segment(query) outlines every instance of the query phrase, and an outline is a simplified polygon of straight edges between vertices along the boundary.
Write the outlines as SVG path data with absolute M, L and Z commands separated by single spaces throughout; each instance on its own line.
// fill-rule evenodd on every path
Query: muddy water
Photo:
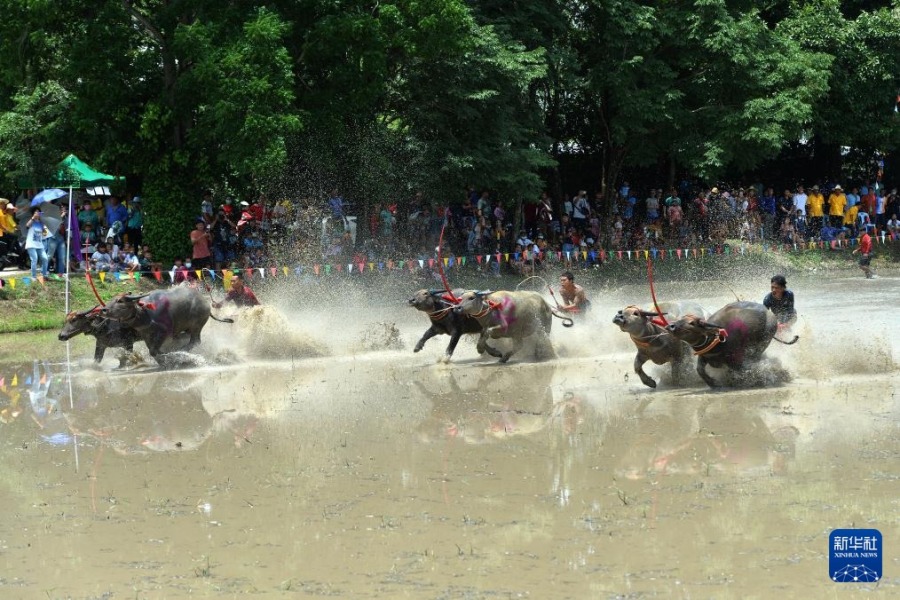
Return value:
M 0 365 L 0 502 L 7 514 L 0 524 L 0 597 L 17 598 L 341 597 L 346 598 L 797 598 L 897 596 L 900 585 L 900 417 L 897 334 L 896 313 L 874 309 L 894 302 L 898 287 L 889 277 L 869 282 L 848 278 L 793 283 L 802 316 L 797 346 L 770 348 L 771 370 L 787 370 L 792 381 L 763 387 L 709 392 L 698 379 L 673 389 L 663 368 L 648 368 L 661 387 L 646 389 L 631 372 L 633 353 L 626 336 L 610 323 L 615 310 L 646 297 L 641 288 L 594 290 L 595 313 L 571 330 L 555 329 L 552 338 L 561 358 L 536 364 L 523 354 L 504 367 L 478 357 L 471 342 L 462 342 L 451 365 L 436 364 L 448 338 L 433 339 L 419 355 L 410 351 L 428 321 L 401 304 L 405 289 L 376 306 L 355 295 L 333 311 L 317 313 L 283 302 L 272 319 L 256 313 L 230 329 L 208 326 L 199 358 L 183 358 L 180 368 L 162 372 L 138 357 L 121 369 L 113 353 L 98 369 L 90 364 L 90 345 L 80 341 L 70 366 L 58 360 Z M 885 540 L 884 579 L 878 584 L 832 584 L 828 578 L 828 533 L 836 527 L 880 528 Z M 683 296 L 699 288 L 704 305 L 714 308 L 737 296 L 757 297 L 737 285 L 671 286 L 661 292 Z

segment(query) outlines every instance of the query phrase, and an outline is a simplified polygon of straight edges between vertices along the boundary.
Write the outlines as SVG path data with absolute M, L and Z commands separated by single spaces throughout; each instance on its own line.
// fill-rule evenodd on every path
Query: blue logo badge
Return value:
M 829 536 L 829 577 L 836 582 L 878 582 L 882 576 L 882 533 L 875 529 L 834 529 Z

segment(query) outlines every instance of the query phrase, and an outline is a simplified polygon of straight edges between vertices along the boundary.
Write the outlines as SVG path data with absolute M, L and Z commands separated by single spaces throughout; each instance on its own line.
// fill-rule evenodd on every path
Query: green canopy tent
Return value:
M 35 183 L 35 181 L 24 178 L 19 179 L 18 184 L 19 189 L 27 189 L 40 187 L 45 188 L 74 188 L 78 189 L 96 186 L 124 184 L 125 178 L 110 175 L 97 171 L 73 154 L 70 154 L 57 165 L 57 171 L 49 181 Z
M 69 224 L 67 228 L 66 251 L 66 279 L 65 312 L 69 313 L 69 261 L 71 257 L 71 243 L 73 229 L 78 232 L 77 219 L 73 205 L 73 189 L 79 189 L 120 184 L 124 185 L 125 178 L 109 175 L 95 170 L 72 153 L 57 165 L 56 173 L 47 181 L 36 184 L 35 180 L 19 179 L 19 189 L 44 188 L 68 188 L 68 214 Z M 81 259 L 80 248 L 77 248 L 77 257 Z

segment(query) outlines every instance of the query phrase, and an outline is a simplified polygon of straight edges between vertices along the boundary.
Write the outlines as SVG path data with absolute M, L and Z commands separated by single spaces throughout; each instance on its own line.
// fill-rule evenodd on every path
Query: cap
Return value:
M 249 207 L 250 205 L 249 203 L 245 201 L 241 201 L 240 204 L 240 206 L 245 207 Z
M 813 185 L 811 189 L 814 191 L 818 191 L 820 189 L 818 185 Z
M 710 192 L 715 194 L 719 192 L 718 188 L 717 187 L 713 187 Z
M 594 243 L 594 239 L 589 237 L 589 238 L 586 239 L 586 243 L 589 245 L 595 244 Z
M 132 203 L 140 203 L 141 201 L 141 197 L 139 196 L 134 196 L 132 199 Z
M 841 190 L 843 189 L 839 183 L 838 185 L 836 185 L 834 189 L 837 190 Z

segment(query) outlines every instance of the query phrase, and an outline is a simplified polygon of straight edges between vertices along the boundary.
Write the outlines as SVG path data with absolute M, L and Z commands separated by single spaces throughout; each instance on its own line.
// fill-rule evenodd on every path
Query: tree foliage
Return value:
M 630 166 L 655 166 L 671 177 L 680 169 L 709 178 L 753 168 L 788 147 L 821 144 L 894 152 L 900 142 L 900 121 L 892 110 L 900 84 L 900 12 L 896 1 L 861 0 L 759 3 L 737 0 L 523 0 L 512 3 L 495 0 L 293 0 L 218 2 L 211 0 L 0 0 L 0 165 L 10 186 L 22 174 L 38 174 L 72 150 L 107 172 L 126 175 L 143 189 L 149 220 L 169 218 L 169 225 L 148 224 L 150 240 L 164 257 L 182 251 L 180 238 L 166 229 L 185 231 L 202 189 L 226 189 L 235 193 L 320 198 L 335 186 L 361 204 L 401 200 L 417 188 L 440 203 L 456 201 L 467 183 L 494 189 L 505 202 L 537 195 L 548 167 L 570 155 L 593 157 L 599 169 L 591 178 L 608 191 Z

